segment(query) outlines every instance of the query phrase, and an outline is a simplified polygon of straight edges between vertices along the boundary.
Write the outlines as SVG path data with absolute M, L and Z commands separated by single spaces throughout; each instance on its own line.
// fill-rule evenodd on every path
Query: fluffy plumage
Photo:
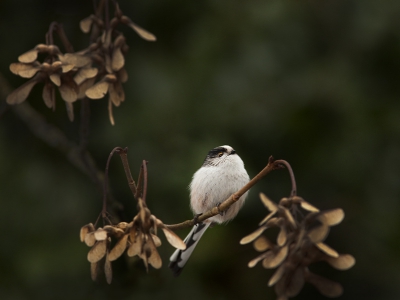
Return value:
M 207 211 L 221 203 L 249 182 L 249 177 L 244 167 L 244 163 L 233 148 L 227 145 L 223 145 L 215 148 L 209 151 L 205 159 L 201 168 L 194 174 L 190 186 L 190 204 L 193 212 L 197 215 Z M 209 226 L 213 223 L 224 223 L 234 218 L 242 206 L 247 195 L 247 191 L 243 196 L 226 211 L 221 214 L 208 219 L 200 224 L 196 224 L 184 241 L 187 246 L 186 250 L 176 250 L 170 258 L 170 267 L 173 271 L 175 276 L 179 275 L 201 237 Z

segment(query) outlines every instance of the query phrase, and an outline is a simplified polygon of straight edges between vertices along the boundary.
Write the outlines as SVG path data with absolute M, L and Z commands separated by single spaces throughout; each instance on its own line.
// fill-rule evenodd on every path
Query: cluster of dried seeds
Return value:
M 344 219 L 344 212 L 341 208 L 325 211 L 321 211 L 299 197 L 283 198 L 278 205 L 269 199 L 263 194 L 259 195 L 265 207 L 271 212 L 259 223 L 259 228 L 255 231 L 241 240 L 240 244 L 247 244 L 252 242 L 256 251 L 263 253 L 249 262 L 248 267 L 253 267 L 262 260 L 262 266 L 267 269 L 277 269 L 268 282 L 268 286 L 275 286 L 275 291 L 279 300 L 284 300 L 297 295 L 301 290 L 305 282 L 313 284 L 325 297 L 336 297 L 342 295 L 343 289 L 341 285 L 311 272 L 307 267 L 312 263 L 320 261 L 326 261 L 333 267 L 340 270 L 346 270 L 352 267 L 355 263 L 354 257 L 348 254 L 340 254 L 323 242 L 329 233 L 330 227 L 338 224 Z M 265 230 L 272 227 L 279 227 L 279 232 L 275 244 L 262 234 Z M 307 214 L 303 215 L 304 210 Z
M 186 246 L 182 240 L 172 231 L 165 226 L 162 221 L 152 215 L 143 200 L 140 197 L 138 203 L 139 212 L 130 223 L 122 222 L 115 225 L 107 225 L 102 228 L 100 227 L 96 229 L 92 223 L 86 225 L 81 228 L 80 235 L 81 241 L 91 248 L 87 255 L 88 260 L 91 264 L 91 276 L 94 281 L 98 278 L 98 275 L 104 271 L 107 283 L 111 284 L 112 278 L 112 271 L 111 262 L 117 259 L 126 251 L 127 255 L 131 257 L 137 256 L 142 259 L 147 269 L 149 264 L 157 269 L 162 267 L 162 261 L 156 248 L 161 245 L 161 241 L 157 235 L 157 228 L 162 229 L 168 241 L 173 247 L 184 250 Z
M 128 80 L 128 75 L 124 68 L 126 55 L 128 48 L 124 35 L 116 29 L 119 24 L 127 25 L 137 32 L 139 36 L 148 41 L 156 41 L 155 36 L 134 23 L 126 16 L 122 12 L 117 2 L 113 1 L 115 8 L 114 17 L 110 20 L 106 20 L 102 17 L 109 14 L 100 13 L 96 16 L 92 15 L 80 22 L 81 30 L 85 33 L 91 33 L 92 44 L 87 48 L 78 52 L 72 52 L 72 47 L 62 33 L 62 40 L 69 53 L 62 53 L 58 46 L 52 43 L 52 38 L 45 44 L 40 44 L 18 57 L 19 62 L 10 64 L 11 72 L 24 78 L 30 79 L 11 93 L 7 98 L 7 103 L 11 105 L 21 103 L 26 100 L 34 86 L 39 83 L 44 83 L 42 97 L 46 105 L 50 108 L 55 109 L 55 92 L 57 88 L 66 105 L 68 116 L 71 122 L 74 118 L 73 103 L 86 97 L 93 99 L 100 99 L 109 94 L 108 108 L 110 121 L 114 126 L 114 119 L 112 111 L 112 105 L 118 106 L 126 99 L 122 84 Z M 59 31 L 61 27 L 53 24 L 50 31 L 56 27 Z M 99 5 L 100 8 L 109 9 L 104 5 Z M 47 36 L 52 36 L 53 32 L 49 32 Z

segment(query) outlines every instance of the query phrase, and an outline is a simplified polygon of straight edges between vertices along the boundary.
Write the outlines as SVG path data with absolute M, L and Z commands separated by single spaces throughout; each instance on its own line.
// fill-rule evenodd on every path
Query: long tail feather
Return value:
M 171 268 L 175 277 L 179 276 L 182 270 L 193 251 L 199 240 L 206 230 L 211 224 L 211 221 L 206 223 L 200 223 L 195 225 L 187 236 L 184 241 L 187 246 L 185 250 L 181 250 L 177 249 L 170 258 L 169 268 Z

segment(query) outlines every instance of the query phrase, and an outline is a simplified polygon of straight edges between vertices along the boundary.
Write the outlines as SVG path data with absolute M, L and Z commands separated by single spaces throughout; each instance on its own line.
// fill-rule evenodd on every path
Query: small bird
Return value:
M 189 187 L 190 189 L 190 202 L 191 208 L 195 215 L 198 216 L 216 206 L 217 206 L 248 183 L 250 179 L 244 167 L 244 163 L 231 146 L 225 145 L 214 148 L 209 151 L 200 169 L 194 175 Z M 235 217 L 242 206 L 248 193 L 248 191 L 240 197 L 241 198 L 225 211 L 208 219 L 201 223 L 196 224 L 185 239 L 186 249 L 182 250 L 177 249 L 170 258 L 170 262 L 169 266 L 172 270 L 175 276 L 179 275 L 201 237 L 209 226 L 214 223 L 220 224 L 229 221 Z

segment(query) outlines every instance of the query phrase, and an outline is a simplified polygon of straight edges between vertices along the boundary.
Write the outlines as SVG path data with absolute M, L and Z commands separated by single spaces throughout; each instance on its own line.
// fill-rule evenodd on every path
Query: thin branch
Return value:
M 297 189 L 296 182 L 295 178 L 294 173 L 290 165 L 287 161 L 283 160 L 278 160 L 274 162 L 277 163 L 284 165 L 288 170 L 291 180 L 292 188 L 291 192 L 290 197 L 293 197 L 297 195 Z
M 146 203 L 147 189 L 148 178 L 147 165 L 148 162 L 145 160 L 143 160 L 141 168 L 143 169 L 143 189 L 142 198 L 144 203 Z
M 191 220 L 187 220 L 181 223 L 170 225 L 166 225 L 166 227 L 172 230 L 183 229 L 183 228 L 192 227 L 192 226 L 218 214 L 222 211 L 226 210 L 233 204 L 245 193 L 252 187 L 260 180 L 269 173 L 274 170 L 283 168 L 281 160 L 274 161 L 273 156 L 269 156 L 269 161 L 266 167 L 258 174 L 253 178 L 243 187 L 240 190 L 233 194 L 219 205 L 214 207 L 208 211 L 197 217 Z
M 120 148 L 120 150 L 116 152 L 119 154 L 122 161 L 125 173 L 127 178 L 128 184 L 131 190 L 134 197 L 136 198 L 137 187 L 135 181 L 134 181 L 132 176 L 127 158 L 127 153 L 128 149 L 127 147 L 125 148 Z
M 107 208 L 108 182 L 108 177 L 109 165 L 112 157 L 117 151 L 117 153 L 122 150 L 124 150 L 120 147 L 115 147 L 111 152 L 109 155 L 106 165 L 104 176 L 103 193 L 103 204 L 102 208 L 101 215 L 103 218 L 103 219 L 107 218 Z

